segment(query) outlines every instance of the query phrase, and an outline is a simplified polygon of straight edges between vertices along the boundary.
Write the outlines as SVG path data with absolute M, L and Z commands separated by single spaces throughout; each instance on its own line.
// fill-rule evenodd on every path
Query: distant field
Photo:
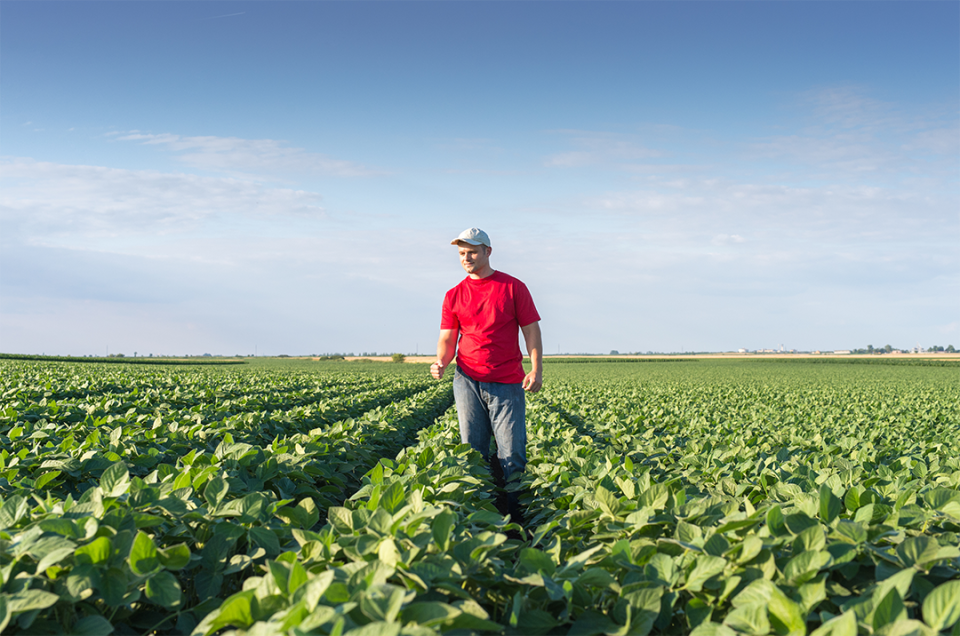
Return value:
M 872 355 L 862 354 L 791 354 L 787 353 L 759 354 L 719 353 L 715 354 L 635 355 L 598 355 L 594 356 L 572 355 L 547 355 L 544 360 L 568 359 L 573 358 L 625 360 L 634 359 L 696 359 L 700 360 L 733 359 L 758 360 L 771 359 L 792 359 L 796 360 L 811 359 L 833 359 L 842 360 L 846 359 L 887 360 L 944 360 L 960 362 L 960 353 L 941 353 L 895 354 Z M 348 356 L 344 359 L 349 361 L 362 360 L 369 360 L 381 362 L 391 362 L 391 356 Z M 431 363 L 436 359 L 436 355 L 421 355 L 419 356 L 406 356 L 405 362 L 418 363 Z
M 398 634 L 471 633 L 540 634 L 913 634 L 960 633 L 960 367 L 864 362 L 818 364 L 780 359 L 671 359 L 667 361 L 547 361 L 544 390 L 528 399 L 528 468 L 519 485 L 527 511 L 527 532 L 500 516 L 492 475 L 473 450 L 460 445 L 449 377 L 436 383 L 420 365 L 257 358 L 235 366 L 160 366 L 0 360 L 0 633 L 9 634 L 78 633 L 214 634 L 230 628 L 260 634 Z

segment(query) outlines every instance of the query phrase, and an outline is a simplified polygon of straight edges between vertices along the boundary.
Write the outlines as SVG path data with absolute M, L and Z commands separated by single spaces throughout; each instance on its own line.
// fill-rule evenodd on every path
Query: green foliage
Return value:
M 960 451 L 960 384 L 952 368 L 709 362 L 692 365 L 577 364 L 552 367 L 544 390 L 528 400 L 528 469 L 519 483 L 529 522 L 525 530 L 497 512 L 493 479 L 477 452 L 460 442 L 449 382 L 433 382 L 420 365 L 359 365 L 263 360 L 238 369 L 146 369 L 0 361 L 0 631 L 5 633 L 380 634 L 496 633 L 517 634 L 918 634 L 957 633 L 960 622 Z
M 0 430 L 0 618 L 4 633 L 142 632 L 157 626 L 166 631 L 188 632 L 231 593 L 240 591 L 249 575 L 294 544 L 294 532 L 314 530 L 328 506 L 336 505 L 360 486 L 360 477 L 385 454 L 394 454 L 413 439 L 415 430 L 433 421 L 452 401 L 450 385 L 406 374 L 394 375 L 391 381 L 365 374 L 302 375 L 294 373 L 120 370 L 116 368 L 4 362 Z
M 41 355 L 9 354 L 0 353 L 0 360 L 12 360 L 79 363 L 148 365 L 204 366 L 217 365 L 242 365 L 247 363 L 243 360 L 225 359 L 202 360 L 190 359 L 148 358 L 139 357 L 128 358 L 122 354 L 111 354 L 105 357 L 48 356 Z
M 925 614 L 919 610 L 931 591 L 960 579 L 960 454 L 954 441 L 960 431 L 959 383 L 951 370 L 828 366 L 706 362 L 696 367 L 592 367 L 556 376 L 528 408 L 528 503 L 535 526 L 534 547 L 551 547 L 559 563 L 599 547 L 590 562 L 608 572 L 621 588 L 662 589 L 662 604 L 652 631 L 709 633 L 846 634 L 944 629 L 956 622 L 947 603 L 953 588 L 936 593 Z M 556 618 L 564 605 L 557 603 L 534 608 Z M 625 630 L 626 623 L 601 607 L 601 613 Z M 590 630 L 615 631 L 598 623 Z

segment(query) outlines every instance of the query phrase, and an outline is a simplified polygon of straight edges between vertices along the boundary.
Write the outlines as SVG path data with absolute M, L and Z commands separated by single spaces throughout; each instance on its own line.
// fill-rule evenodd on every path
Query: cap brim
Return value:
M 480 241 L 468 239 L 457 238 L 451 241 L 451 245 L 456 245 L 461 242 L 476 246 L 481 245 L 486 245 Z

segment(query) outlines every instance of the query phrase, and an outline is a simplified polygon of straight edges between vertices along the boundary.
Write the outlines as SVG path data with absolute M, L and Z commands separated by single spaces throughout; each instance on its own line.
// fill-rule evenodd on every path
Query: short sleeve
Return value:
M 440 330 L 458 330 L 460 326 L 459 321 L 453 308 L 453 295 L 455 290 L 450 290 L 445 295 L 442 307 Z
M 531 294 L 524 283 L 517 281 L 514 295 L 515 313 L 518 323 L 522 328 L 541 319 L 534 304 Z

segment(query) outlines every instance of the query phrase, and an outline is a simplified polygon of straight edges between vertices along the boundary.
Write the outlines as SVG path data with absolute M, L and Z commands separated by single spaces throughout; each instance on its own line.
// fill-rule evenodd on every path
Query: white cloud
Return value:
M 788 135 L 773 137 L 752 144 L 747 148 L 756 158 L 785 160 L 809 165 L 820 171 L 826 172 L 828 168 L 833 171 L 839 170 L 845 173 L 868 173 L 877 172 L 885 168 L 895 167 L 899 158 L 891 149 L 879 147 L 870 137 L 862 135 L 843 134 L 831 136 Z
M 143 170 L 127 170 L 94 166 L 66 165 L 22 159 L 0 161 L 0 218 L 7 240 L 13 234 L 34 238 L 67 237 L 77 240 L 91 236 L 116 236 L 126 234 L 163 234 L 187 232 L 206 220 L 266 219 L 276 217 L 316 219 L 324 216 L 320 195 L 314 192 L 281 188 L 269 188 L 255 182 L 230 178 L 217 178 Z
M 949 156 L 955 159 L 960 153 L 960 126 L 955 125 L 948 127 L 934 128 L 918 132 L 907 139 L 901 149 L 908 151 L 917 151 Z
M 713 244 L 722 246 L 743 243 L 747 240 L 743 237 L 736 234 L 717 234 L 712 240 Z
M 292 147 L 281 141 L 267 139 L 251 140 L 232 137 L 198 136 L 188 137 L 172 134 L 150 134 L 137 131 L 130 132 L 112 137 L 118 141 L 133 141 L 148 145 L 161 146 L 179 154 L 178 159 L 189 166 L 199 169 L 245 176 L 290 175 L 329 175 L 343 177 L 361 177 L 385 173 L 350 161 L 334 159 L 322 154 L 309 152 L 302 148 Z
M 931 241 L 938 243 L 960 232 L 960 219 L 956 218 L 956 198 L 902 190 L 865 186 L 839 185 L 800 187 L 781 185 L 741 183 L 716 179 L 686 179 L 681 181 L 663 181 L 641 190 L 612 192 L 596 197 L 585 197 L 581 205 L 587 209 L 634 219 L 648 232 L 705 238 L 720 235 L 750 235 L 783 241 L 803 240 L 824 243 L 850 243 L 873 244 Z
M 657 157 L 661 155 L 659 151 L 648 148 L 633 140 L 628 135 L 602 132 L 566 130 L 557 132 L 569 138 L 569 142 L 578 147 L 578 150 L 562 152 L 547 157 L 544 162 L 547 167 L 579 167 L 598 164 L 621 164 L 626 162 Z
M 799 95 L 800 103 L 809 108 L 818 125 L 828 125 L 846 129 L 862 129 L 874 131 L 901 124 L 903 120 L 897 115 L 895 105 L 867 97 L 864 88 L 857 86 L 833 86 L 810 90 Z
M 951 182 L 956 175 L 960 134 L 955 110 L 934 108 L 914 109 L 869 98 L 861 88 L 840 86 L 819 89 L 800 94 L 798 104 L 800 117 L 789 133 L 756 139 L 745 146 L 747 161 L 783 162 L 790 167 L 789 176 L 795 180 L 813 177 L 832 181 L 874 179 L 902 179 L 916 174 L 933 175 Z
M 588 165 L 596 162 L 599 159 L 595 153 L 587 152 L 566 152 L 553 155 L 546 159 L 545 165 L 553 167 L 578 167 Z

